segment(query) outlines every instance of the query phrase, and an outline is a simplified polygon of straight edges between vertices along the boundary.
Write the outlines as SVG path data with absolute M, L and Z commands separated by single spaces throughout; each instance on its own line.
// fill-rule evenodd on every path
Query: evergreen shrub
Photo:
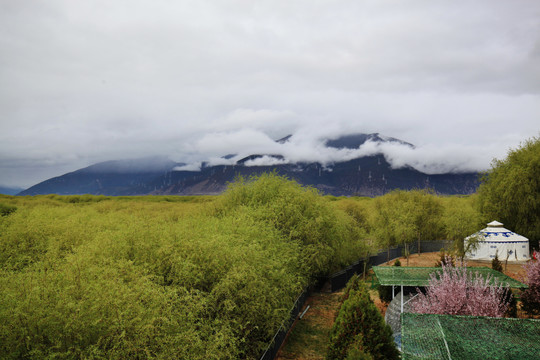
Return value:
M 491 265 L 492 269 L 498 271 L 502 273 L 503 271 L 503 266 L 498 257 L 498 252 L 496 252 L 495 257 L 492 261 Z
M 368 359 L 383 360 L 399 359 L 399 353 L 394 343 L 391 330 L 369 296 L 368 290 L 358 277 L 352 277 L 346 289 L 346 299 L 342 304 L 331 332 L 329 348 L 326 360 L 358 359 Z
M 363 347 L 362 338 L 359 334 L 355 339 L 355 340 L 351 345 L 347 353 L 345 360 L 373 360 L 373 357 L 368 353 L 364 352 Z

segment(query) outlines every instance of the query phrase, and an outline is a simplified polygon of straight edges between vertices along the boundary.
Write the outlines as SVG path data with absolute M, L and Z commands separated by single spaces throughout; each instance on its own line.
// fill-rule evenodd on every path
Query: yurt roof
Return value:
M 475 236 L 480 235 L 484 237 L 484 239 L 479 239 L 482 241 L 499 241 L 503 242 L 514 241 L 529 241 L 526 237 L 515 233 L 503 227 L 503 224 L 497 221 L 493 221 L 487 224 L 488 227 L 481 230 L 477 233 L 466 238 L 469 238 Z
M 489 223 L 488 222 L 488 227 L 501 227 L 505 224 L 503 224 L 497 221 L 493 221 Z

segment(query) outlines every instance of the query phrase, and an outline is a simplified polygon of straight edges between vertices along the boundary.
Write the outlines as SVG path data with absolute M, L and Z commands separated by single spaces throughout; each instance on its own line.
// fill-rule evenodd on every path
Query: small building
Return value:
M 497 221 L 494 221 L 487 224 L 488 227 L 464 239 L 465 250 L 467 249 L 468 243 L 474 239 L 478 239 L 478 243 L 476 247 L 469 250 L 466 255 L 467 259 L 474 260 L 493 260 L 497 254 L 500 261 L 526 261 L 530 259 L 529 240 L 525 237 L 515 233 L 503 227 L 503 224 Z

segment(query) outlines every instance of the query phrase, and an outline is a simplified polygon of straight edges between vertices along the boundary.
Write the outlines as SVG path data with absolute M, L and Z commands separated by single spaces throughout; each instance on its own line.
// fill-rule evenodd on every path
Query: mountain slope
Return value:
M 428 175 L 411 168 L 392 169 L 381 154 L 376 156 L 364 157 L 341 163 L 337 163 L 331 168 L 326 168 L 317 163 L 301 164 L 291 164 L 268 166 L 254 166 L 248 167 L 240 164 L 233 166 L 216 166 L 203 169 L 199 172 L 170 172 L 157 179 L 155 184 L 156 190 L 151 194 L 188 195 L 211 194 L 218 194 L 225 190 L 228 183 L 233 181 L 238 176 L 246 177 L 274 171 L 304 185 L 315 187 L 324 193 L 339 196 L 378 196 L 395 189 L 403 189 L 407 190 L 429 188 L 440 194 L 470 194 L 477 190 L 479 176 L 475 173 Z
M 346 161 L 324 165 L 317 162 L 301 163 L 289 163 L 281 154 L 254 154 L 233 162 L 234 154 L 223 158 L 231 160 L 231 165 L 208 166 L 204 162 L 200 171 L 175 170 L 180 165 L 165 158 L 153 158 L 117 161 L 110 161 L 93 165 L 43 182 L 23 191 L 18 195 L 30 195 L 54 193 L 66 194 L 141 195 L 148 194 L 187 195 L 219 194 L 225 190 L 228 183 L 233 181 L 239 176 L 247 177 L 267 172 L 276 172 L 302 184 L 312 186 L 324 193 L 339 196 L 345 195 L 378 196 L 395 189 L 415 189 L 430 188 L 441 194 L 469 194 L 474 192 L 478 185 L 478 175 L 474 173 L 429 175 L 409 167 L 393 169 L 382 154 L 361 157 Z M 325 140 L 326 147 L 340 149 L 357 149 L 367 142 L 391 142 L 414 148 L 412 144 L 393 138 L 386 137 L 376 134 L 353 134 Z M 282 145 L 291 140 L 291 135 L 276 141 Z M 257 163 L 268 165 L 262 166 L 249 166 Z
M 19 193 L 18 195 L 28 195 L 49 194 L 53 193 L 62 195 L 81 194 L 110 195 L 142 195 L 147 194 L 154 189 L 148 187 L 148 183 L 152 180 L 171 170 L 177 164 L 166 158 L 156 157 L 139 159 L 108 161 L 92 165 L 88 167 L 47 180 L 31 187 Z
M 14 187 L 8 187 L 0 186 L 0 194 L 9 195 L 15 195 L 23 190 L 22 188 Z

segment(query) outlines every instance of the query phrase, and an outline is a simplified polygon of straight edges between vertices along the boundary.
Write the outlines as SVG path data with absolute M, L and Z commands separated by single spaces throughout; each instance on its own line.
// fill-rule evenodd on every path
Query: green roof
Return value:
M 391 266 L 373 266 L 372 268 L 380 284 L 387 286 L 393 285 L 414 286 L 429 286 L 430 274 L 443 271 L 441 267 L 413 267 Z M 478 272 L 483 278 L 491 275 L 495 284 L 508 284 L 509 287 L 514 288 L 526 288 L 526 285 L 502 273 L 486 267 L 467 267 L 467 271 L 474 273 Z
M 530 319 L 500 318 L 428 314 L 402 313 L 401 318 L 401 347 L 403 360 L 432 359 L 465 359 L 470 360 L 483 359 L 513 359 L 526 360 L 539 359 L 540 349 L 540 320 Z

